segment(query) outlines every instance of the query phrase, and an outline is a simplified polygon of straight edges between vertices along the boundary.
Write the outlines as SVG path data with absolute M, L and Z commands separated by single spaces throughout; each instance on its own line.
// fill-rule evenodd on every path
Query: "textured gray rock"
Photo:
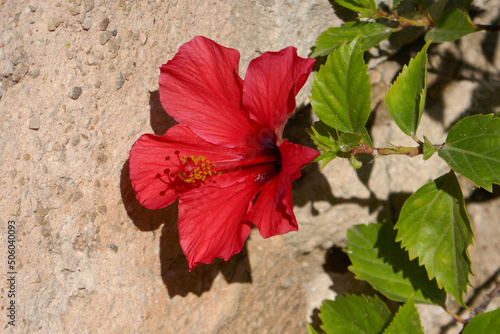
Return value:
M 3 2 L 0 14 L 0 140 L 2 192 L 0 207 L 4 220 L 16 220 L 19 225 L 19 331 L 46 333 L 81 332 L 166 333 L 238 333 L 242 332 L 305 333 L 305 324 L 323 296 L 333 297 L 342 287 L 336 276 L 324 271 L 325 248 L 344 245 L 346 230 L 354 224 L 373 222 L 395 210 L 397 200 L 445 170 L 445 166 L 435 157 L 424 166 L 420 157 L 409 162 L 403 157 L 379 159 L 367 171 L 355 173 L 346 161 L 338 160 L 320 172 L 316 166 L 309 166 L 294 187 L 295 211 L 301 229 L 296 233 L 264 240 L 254 230 L 242 253 L 228 262 L 218 261 L 211 265 L 201 265 L 190 274 L 179 244 L 176 227 L 177 211 L 175 206 L 153 212 L 140 206 L 135 199 L 128 176 L 128 153 L 141 133 L 162 133 L 174 123 L 161 109 L 158 96 L 158 67 L 173 57 L 179 46 L 197 35 L 204 35 L 241 52 L 240 71 L 243 77 L 250 60 L 269 50 L 276 51 L 293 44 L 303 58 L 309 54 L 316 38 L 325 28 L 342 24 L 327 0 L 230 1 L 106 1 L 80 0 L 36 2 L 36 10 L 28 10 L 28 0 Z M 442 72 L 458 63 L 443 91 L 430 83 L 428 109 L 422 120 L 421 131 L 435 142 L 443 140 L 446 127 L 473 107 L 483 112 L 498 111 L 499 84 L 494 69 L 500 67 L 500 42 L 488 56 L 473 52 L 493 35 L 476 34 L 458 44 L 449 43 L 434 47 L 432 55 L 451 57 L 435 67 Z M 472 257 L 479 262 L 474 283 L 480 286 L 498 267 L 499 244 L 496 231 L 499 203 L 469 200 L 472 219 L 478 235 Z M 374 70 L 374 119 L 371 132 L 376 144 L 383 146 L 386 138 L 395 144 L 410 144 L 390 123 L 382 103 L 383 93 L 402 65 L 389 61 Z M 297 114 L 286 129 L 290 141 L 309 143 L 303 131 L 314 118 L 305 110 Z M 484 24 L 499 14 L 495 5 L 480 18 Z M 97 28 L 103 14 L 111 21 L 104 32 Z M 76 86 L 85 91 L 76 100 L 67 95 Z M 86 17 L 93 17 L 93 27 L 84 31 Z M 299 94 L 299 102 L 307 102 L 307 88 Z M 425 323 L 433 324 L 433 312 L 429 312 Z M 476 75 L 487 75 L 482 82 L 474 79 Z M 478 192 L 468 186 L 470 197 Z M 104 44 L 101 36 L 107 33 Z

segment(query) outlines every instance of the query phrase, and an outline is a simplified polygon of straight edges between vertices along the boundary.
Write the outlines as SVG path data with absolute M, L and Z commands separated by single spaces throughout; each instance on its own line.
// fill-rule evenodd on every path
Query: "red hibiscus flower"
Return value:
M 264 238 L 298 230 L 292 206 L 291 183 L 300 176 L 300 169 L 320 154 L 316 150 L 290 143 L 282 138 L 283 127 L 295 107 L 295 97 L 310 73 L 315 60 L 297 57 L 295 48 L 289 47 L 278 52 L 267 52 L 250 62 L 244 81 L 238 74 L 239 51 L 222 46 L 205 37 L 196 37 L 181 47 L 175 57 L 160 68 L 160 100 L 164 108 L 179 124 L 172 127 L 162 136 L 147 134 L 140 137 L 131 149 L 129 164 L 131 182 L 139 202 L 148 209 L 158 209 L 169 205 L 179 197 L 179 214 L 178 227 L 181 246 L 187 258 L 190 271 L 200 263 L 211 263 L 216 256 L 226 260 L 240 251 L 251 230 L 251 223 L 255 224 Z

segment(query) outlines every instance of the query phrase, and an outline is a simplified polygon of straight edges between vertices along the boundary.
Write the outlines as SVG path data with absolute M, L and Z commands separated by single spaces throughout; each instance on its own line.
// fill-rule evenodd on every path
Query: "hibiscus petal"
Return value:
M 219 175 L 215 171 L 218 163 L 230 164 L 231 161 L 240 161 L 245 153 L 239 148 L 226 148 L 211 144 L 198 137 L 188 127 L 177 125 L 168 130 L 166 134 L 162 136 L 147 134 L 140 137 L 133 146 L 130 152 L 129 169 L 131 181 L 138 200 L 142 205 L 150 209 L 159 209 L 171 204 L 179 195 L 187 192 L 198 191 L 203 187 L 208 185 L 214 187 L 225 187 L 253 176 L 249 170 L 237 169 L 228 173 L 224 172 Z M 181 180 L 173 181 L 170 173 L 176 172 L 180 164 L 179 159 L 185 156 L 203 157 L 212 164 L 215 164 L 213 176 L 199 182 L 187 183 Z
M 251 118 L 261 125 L 262 127 L 275 130 L 276 135 L 280 138 L 284 126 L 289 116 L 294 110 L 296 106 L 295 97 L 306 81 L 313 67 L 315 60 L 311 58 L 304 58 L 298 57 L 294 47 L 289 47 L 277 52 L 266 52 L 259 57 L 250 62 L 245 78 L 243 86 L 243 104 L 249 113 Z
M 160 87 L 160 100 L 165 111 L 181 124 L 187 126 L 200 137 L 211 143 L 228 147 L 247 146 L 247 140 L 258 128 L 241 107 L 242 80 L 238 74 L 239 51 L 224 47 L 207 38 L 199 36 L 181 46 L 175 57 L 160 68 L 161 72 L 159 81 Z
M 187 258 L 190 270 L 200 263 L 210 263 L 217 257 L 227 260 L 242 249 L 243 245 L 251 230 L 250 222 L 244 219 L 259 188 L 251 182 L 241 182 L 222 189 L 206 187 L 200 192 L 184 194 L 179 201 L 179 220 L 178 225 L 181 246 Z
M 285 192 L 278 196 L 277 185 L 277 179 L 274 179 L 268 182 L 266 189 L 261 192 L 252 210 L 246 218 L 257 226 L 262 237 L 267 238 L 277 235 L 285 234 L 289 232 L 298 230 L 298 225 L 293 211 L 291 187 L 291 183 Z
M 286 233 L 290 231 L 296 231 L 298 227 L 293 211 L 291 187 L 292 182 L 300 176 L 300 169 L 318 156 L 319 152 L 304 146 L 290 143 L 286 139 L 279 147 L 282 159 L 282 165 L 279 175 L 267 182 L 264 186 L 253 208 L 246 217 L 257 226 L 262 237 L 265 238 Z

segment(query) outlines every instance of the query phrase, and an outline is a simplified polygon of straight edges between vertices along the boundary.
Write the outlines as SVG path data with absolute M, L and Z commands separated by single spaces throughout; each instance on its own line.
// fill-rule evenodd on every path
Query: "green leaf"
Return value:
M 428 31 L 425 37 L 426 41 L 440 42 L 449 41 L 453 41 L 469 34 L 481 30 L 472 24 L 469 14 L 459 9 L 454 9 L 444 13 L 436 23 L 433 29 Z
M 334 51 L 328 58 L 326 62 L 315 76 L 312 84 L 311 97 L 311 103 L 315 112 L 325 124 L 342 132 L 362 134 L 366 134 L 365 126 L 370 113 L 370 84 L 367 69 L 363 59 L 363 52 L 360 46 L 359 36 L 349 44 L 345 44 Z
M 480 314 L 476 316 L 467 324 L 461 334 L 467 334 L 490 333 L 498 333 L 500 326 L 500 307 L 495 310 L 490 312 Z
M 361 49 L 366 50 L 377 45 L 382 41 L 390 36 L 392 32 L 390 28 L 379 23 L 373 22 L 354 22 L 349 22 L 340 27 L 335 27 L 329 28 L 319 36 L 315 45 L 315 49 L 311 56 L 312 57 L 325 56 L 329 54 L 334 50 L 343 44 L 354 40 L 357 36 L 361 35 Z
M 316 158 L 313 162 L 320 162 L 320 170 L 324 169 L 328 163 L 335 159 L 337 156 L 338 155 L 334 152 L 325 152 Z
M 348 295 L 342 296 L 338 295 L 335 301 L 325 300 L 320 308 L 320 312 L 319 316 L 323 323 L 321 327 L 327 334 L 336 333 L 348 334 L 353 333 L 379 334 L 384 329 L 391 319 L 392 315 L 386 304 L 377 297 Z
M 322 154 L 316 158 L 313 162 L 320 162 L 320 168 L 321 170 L 331 161 L 336 158 L 338 153 L 340 150 L 338 142 L 334 139 L 330 133 L 326 133 L 327 136 L 320 134 L 318 130 L 313 126 L 309 129 L 306 129 L 306 131 L 309 135 L 318 149 Z M 321 127 L 327 127 L 326 125 L 317 123 L 321 122 L 316 122 L 315 125 L 317 124 Z M 320 132 L 325 130 L 320 128 Z M 330 128 L 331 130 L 336 131 Z
M 395 10 L 397 9 L 403 0 L 393 0 L 392 9 Z
M 364 138 L 363 136 L 362 141 L 366 144 L 371 147 L 373 147 L 373 143 L 368 132 L 365 127 L 364 132 Z
M 471 5 L 473 1 L 474 0 L 464 0 L 462 1 L 463 5 L 463 8 L 467 10 L 468 10 Z
M 402 249 L 400 243 L 396 241 L 396 232 L 388 221 L 383 224 L 356 225 L 347 232 L 347 247 L 346 251 L 352 263 L 349 270 L 355 274 L 357 279 L 364 280 L 371 284 L 374 288 L 392 300 L 404 302 L 412 296 L 419 303 L 443 305 L 446 299 L 446 293 L 438 287 L 435 280 L 429 280 L 427 272 L 423 266 L 419 266 L 417 258 L 410 262 L 408 252 Z
M 350 161 L 351 164 L 354 169 L 358 169 L 362 167 L 362 162 L 358 160 L 357 160 L 356 156 L 352 155 L 349 157 Z
M 437 150 L 434 145 L 430 142 L 426 136 L 424 136 L 423 154 L 423 158 L 424 160 L 428 160 Z
M 433 21 L 437 21 L 441 17 L 443 12 L 448 4 L 449 0 L 430 0 L 424 5 L 424 9 L 427 14 L 432 20 Z
M 400 307 L 391 324 L 386 329 L 383 334 L 425 334 L 421 324 L 420 318 L 414 302 L 413 298 L 410 298 L 405 305 Z
M 416 134 L 421 117 L 424 109 L 426 96 L 427 58 L 427 49 L 430 43 L 429 41 L 417 55 L 414 59 L 411 59 L 408 66 L 404 66 L 402 71 L 396 80 L 389 89 L 386 95 L 385 100 L 389 113 L 401 130 L 406 134 L 410 136 Z
M 491 192 L 492 190 L 492 183 L 500 184 L 500 118 L 491 115 L 476 115 L 465 118 L 456 123 L 450 130 L 444 146 L 438 152 L 439 156 L 443 159 L 457 172 L 468 178 L 478 186 L 486 189 Z
M 338 140 L 340 151 L 344 152 L 348 152 L 352 150 L 355 147 L 359 145 L 361 140 L 364 136 L 363 134 L 341 133 L 339 137 L 339 142 Z
M 435 277 L 439 286 L 444 288 L 447 292 L 452 294 L 457 301 L 465 307 L 462 297 L 466 290 L 469 283 L 468 276 L 471 271 L 471 264 L 467 249 L 473 242 L 473 234 L 465 207 L 464 199 L 455 174 L 451 170 L 450 172 L 424 185 L 408 199 L 401 210 L 400 217 L 395 227 L 398 231 L 397 241 L 401 241 L 402 246 L 408 250 L 411 259 L 418 257 L 420 264 L 425 266 L 430 278 Z
M 339 146 L 337 142 L 330 134 L 327 136 L 321 134 L 312 126 L 311 128 L 306 130 L 306 131 L 314 142 L 314 143 L 318 148 L 320 151 L 325 152 L 338 152 L 339 150 Z
M 311 326 L 312 325 L 308 323 L 307 326 L 307 333 L 310 334 L 320 334 Z
M 376 5 L 374 0 L 335 0 L 338 4 L 342 5 L 342 6 L 357 12 L 364 12 L 367 10 L 371 11 L 375 11 L 376 9 Z

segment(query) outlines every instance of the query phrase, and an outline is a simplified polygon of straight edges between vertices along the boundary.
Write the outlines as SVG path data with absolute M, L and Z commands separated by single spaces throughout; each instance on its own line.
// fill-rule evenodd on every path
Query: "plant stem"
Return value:
M 472 23 L 474 26 L 478 28 L 489 32 L 493 32 L 500 31 L 500 25 L 484 25 Z
M 367 154 L 371 155 L 375 157 L 387 155 L 406 155 L 410 157 L 414 157 L 415 156 L 423 153 L 422 146 L 416 147 L 404 147 L 396 146 L 389 148 L 380 148 L 370 147 L 363 144 L 360 146 L 356 147 L 350 152 L 352 155 L 363 154 Z
M 418 155 L 423 154 L 423 143 L 415 137 L 414 139 L 420 143 L 418 147 L 409 147 L 393 146 L 392 144 L 390 148 L 379 148 L 367 146 L 366 144 L 362 144 L 359 146 L 355 147 L 350 151 L 351 155 L 363 154 L 367 154 L 371 155 L 376 158 L 376 157 L 390 155 L 404 155 L 408 156 L 412 158 Z M 444 145 L 433 145 L 437 150 L 441 149 Z
M 401 25 L 401 28 L 408 26 L 427 26 L 427 27 L 431 26 L 431 22 L 425 17 L 423 16 L 419 19 L 412 19 L 401 16 L 394 13 L 389 13 L 379 10 L 378 10 L 372 15 L 376 18 L 384 18 L 389 20 L 396 21 Z
M 455 313 L 449 309 L 446 305 L 442 305 L 442 307 L 449 315 L 453 317 L 454 320 L 462 324 L 466 324 L 468 321 L 463 319 Z

